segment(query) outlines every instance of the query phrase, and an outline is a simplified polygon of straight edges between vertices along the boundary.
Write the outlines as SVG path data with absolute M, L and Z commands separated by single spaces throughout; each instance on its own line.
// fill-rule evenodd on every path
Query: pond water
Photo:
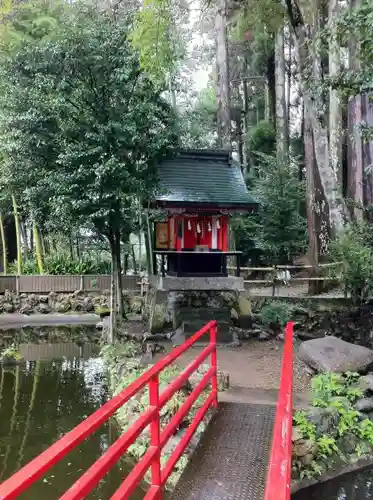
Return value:
M 369 468 L 358 472 L 345 475 L 325 483 L 300 491 L 296 494 L 292 495 L 292 500 L 369 500 L 373 499 L 373 468 Z
M 20 349 L 27 362 L 21 366 L 0 368 L 0 482 L 4 481 L 20 468 L 47 448 L 107 401 L 107 385 L 102 361 L 98 356 L 98 347 L 92 343 L 78 344 L 71 342 L 51 344 L 44 340 L 51 337 L 59 338 L 58 329 L 47 328 L 42 336 L 39 329 L 36 337 L 44 339 L 40 344 L 21 343 Z M 100 429 L 52 469 L 29 490 L 18 498 L 26 500 L 57 499 L 118 437 L 118 432 L 115 422 L 111 421 Z M 96 490 L 86 498 L 106 500 L 111 496 L 134 465 L 129 459 L 123 459 L 107 475 Z M 144 499 L 145 492 L 140 486 L 130 499 L 137 500 Z

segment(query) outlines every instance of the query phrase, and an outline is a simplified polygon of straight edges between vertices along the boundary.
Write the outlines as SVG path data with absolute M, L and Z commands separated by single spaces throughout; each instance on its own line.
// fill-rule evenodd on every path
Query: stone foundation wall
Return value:
M 59 293 L 51 292 L 48 294 L 17 294 L 7 291 L 2 295 L 0 295 L 0 313 L 10 313 L 17 312 L 28 315 L 35 313 L 43 314 L 56 313 L 71 313 L 69 312 L 84 313 L 94 312 L 100 308 L 108 308 L 110 300 L 110 291 L 105 291 L 101 293 L 97 292 L 86 292 L 78 290 L 72 293 Z M 141 314 L 144 302 L 144 298 L 131 292 L 126 292 L 123 296 L 126 311 Z
M 183 333 L 187 337 L 199 329 L 209 321 L 215 319 L 219 324 L 219 341 L 224 342 L 232 341 L 230 329 L 234 322 L 243 324 L 251 321 L 251 309 L 250 300 L 245 296 L 245 292 L 208 290 L 197 291 L 193 290 L 177 291 L 167 291 L 149 288 L 144 311 L 144 317 L 149 325 L 149 332 L 154 333 L 182 329 Z

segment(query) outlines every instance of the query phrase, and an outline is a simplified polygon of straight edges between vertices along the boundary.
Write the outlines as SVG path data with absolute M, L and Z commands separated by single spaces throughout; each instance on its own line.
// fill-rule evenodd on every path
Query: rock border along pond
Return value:
M 86 292 L 82 290 L 78 290 L 72 293 L 61 293 L 51 292 L 48 294 L 28 294 L 24 293 L 20 295 L 7 291 L 2 295 L 0 295 L 0 313 L 11 313 L 18 312 L 25 315 L 37 314 L 64 313 L 91 313 L 100 308 L 109 308 L 109 303 L 110 291 L 96 292 Z M 137 314 L 141 313 L 145 298 L 132 292 L 123 292 L 123 298 L 126 312 L 132 312 Z
M 296 410 L 293 415 L 292 492 L 326 481 L 338 476 L 373 464 L 373 372 L 369 372 L 373 361 L 373 351 L 332 337 L 303 342 L 298 353 L 299 357 L 313 369 L 322 372 L 312 377 L 312 404 Z

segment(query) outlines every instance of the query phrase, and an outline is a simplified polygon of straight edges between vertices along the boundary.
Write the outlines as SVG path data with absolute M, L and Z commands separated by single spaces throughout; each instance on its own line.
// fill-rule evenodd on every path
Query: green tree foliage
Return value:
M 4 149 L 3 170 L 22 193 L 28 204 L 36 211 L 48 211 L 51 226 L 70 228 L 86 226 L 107 238 L 112 252 L 112 268 L 120 283 L 120 244 L 123 226 L 131 225 L 138 218 L 139 200 L 148 200 L 156 187 L 156 165 L 160 157 L 170 152 L 177 143 L 177 133 L 174 113 L 162 96 L 162 88 L 151 81 L 141 68 L 138 55 L 132 48 L 129 38 L 129 26 L 125 17 L 113 18 L 110 14 L 82 4 L 74 4 L 64 11 L 54 32 L 34 42 L 22 41 L 18 49 L 3 55 L 0 73 L 1 102 L 0 127 Z
M 373 290 L 373 230 L 371 225 L 365 222 L 352 223 L 347 225 L 344 231 L 331 245 L 331 257 L 337 262 L 342 262 L 342 267 L 335 270 L 340 277 L 346 291 L 351 294 L 351 297 L 354 304 L 359 305 L 365 302 L 371 297 Z
M 184 147 L 198 148 L 201 147 L 216 147 L 217 143 L 216 125 L 217 121 L 217 102 L 215 89 L 211 86 L 209 86 L 199 92 L 195 101 L 185 109 L 181 111 L 181 122 L 182 134 L 181 138 Z
M 127 37 L 128 29 L 125 20 L 114 21 L 107 15 L 90 8 L 80 8 L 66 14 L 57 32 L 37 44 L 23 43 L 21 49 L 4 60 L 2 71 L 2 128 L 6 142 L 6 164 L 15 179 L 27 187 L 27 195 L 36 205 L 42 195 L 49 194 L 54 218 L 66 222 L 73 220 L 82 222 L 89 220 L 102 232 L 109 234 L 112 223 L 123 215 L 120 210 L 132 208 L 130 196 L 146 195 L 155 187 L 155 162 L 175 141 L 175 125 L 172 111 L 148 78 L 142 73 L 137 56 L 132 50 Z
M 305 186 L 298 178 L 298 164 L 294 159 L 284 164 L 279 164 L 276 158 L 262 154 L 259 172 L 259 177 L 252 179 L 252 193 L 259 203 L 259 213 L 255 216 L 249 216 L 241 219 L 238 231 L 239 243 L 248 246 L 252 248 L 250 254 L 256 256 L 260 253 L 260 258 L 266 262 L 279 264 L 288 263 L 293 255 L 305 250 L 307 244 L 306 231 L 307 226 L 305 218 L 299 212 L 300 204 L 305 195 Z
M 6 0 L 0 9 L 0 18 L 1 22 L 0 35 L 0 49 L 7 52 L 17 49 L 25 42 L 31 43 L 42 38 L 51 33 L 57 28 L 58 20 L 66 9 L 66 3 L 61 0 L 29 0 L 24 1 Z
M 262 37 L 269 33 L 274 33 L 279 26 L 283 21 L 285 12 L 283 4 L 278 0 L 263 0 L 259 2 L 255 0 L 246 0 L 243 6 L 243 8 L 238 11 L 235 18 L 235 23 L 237 32 L 243 35 L 249 30 L 255 31 Z
M 247 148 L 250 155 L 254 164 L 260 159 L 257 154 L 273 155 L 276 150 L 276 133 L 273 124 L 267 121 L 262 120 L 256 125 L 250 129 L 247 139 Z
M 67 5 L 64 1 L 38 0 L 14 1 L 10 0 L 3 3 L 0 12 L 1 23 L 0 34 L 0 58 L 5 58 L 21 49 L 23 45 L 31 45 L 36 44 L 45 37 L 54 33 L 61 17 L 66 10 Z M 18 176 L 13 175 L 13 171 L 9 170 L 6 160 L 8 140 L 6 129 L 0 131 L 3 135 L 0 166 L 1 170 L 0 181 L 0 204 L 2 213 L 13 217 L 14 205 L 11 200 L 17 199 L 17 211 L 21 221 L 30 221 L 30 226 L 45 228 L 45 222 L 48 217 L 49 211 L 47 195 L 39 200 L 38 207 L 30 205 L 26 195 L 28 183 L 28 177 L 24 176 L 23 180 Z M 5 82 L 0 82 L 4 100 L 8 100 L 8 82 L 5 78 Z M 19 154 L 20 161 L 19 168 L 24 170 L 26 163 Z M 41 254 L 38 259 L 41 263 Z M 19 242 L 19 233 L 17 237 Z
M 179 21 L 185 14 L 189 12 L 187 5 L 182 6 L 182 2 L 178 5 L 170 0 L 145 0 L 140 10 L 136 13 L 132 31 L 131 30 L 130 39 L 134 48 L 139 51 L 140 57 L 140 65 L 155 81 L 159 82 L 170 81 L 179 61 L 181 60 L 185 53 L 185 47 L 182 39 Z

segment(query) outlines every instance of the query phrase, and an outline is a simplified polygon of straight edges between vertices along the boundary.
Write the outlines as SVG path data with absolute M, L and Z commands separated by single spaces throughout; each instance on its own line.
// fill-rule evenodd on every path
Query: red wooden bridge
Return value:
M 149 407 L 62 496 L 59 500 L 80 500 L 87 496 L 134 442 L 146 427 L 150 425 L 150 443 L 147 451 L 112 496 L 111 500 L 129 499 L 149 468 L 151 472 L 150 484 L 144 498 L 148 500 L 161 500 L 165 498 L 165 485 L 176 464 L 186 449 L 197 428 L 211 408 L 217 410 L 171 496 L 173 500 L 290 500 L 292 408 L 292 380 L 293 324 L 287 324 L 279 393 L 276 413 L 271 405 L 236 403 L 218 403 L 217 364 L 216 340 L 217 324 L 212 321 L 147 371 L 143 375 L 37 457 L 0 485 L 0 500 L 11 500 L 25 492 L 59 461 L 91 435 L 121 407 L 144 388 L 149 387 Z M 209 357 L 212 365 L 163 430 L 160 425 L 160 412 L 163 407 L 177 391 L 181 389 L 192 374 Z M 208 335 L 210 340 L 203 351 L 160 393 L 159 387 L 159 375 L 165 368 L 173 363 L 187 350 Z M 165 465 L 161 465 L 162 449 L 177 430 L 197 399 L 207 389 L 208 396 Z

